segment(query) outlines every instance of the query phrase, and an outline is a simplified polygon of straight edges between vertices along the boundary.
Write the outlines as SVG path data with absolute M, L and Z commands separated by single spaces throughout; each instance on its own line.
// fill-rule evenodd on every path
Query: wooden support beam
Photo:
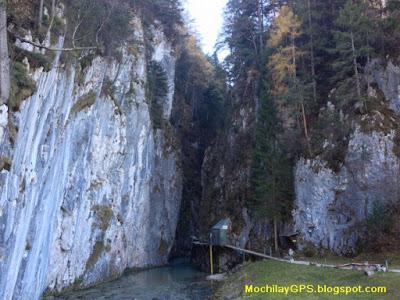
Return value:
M 210 270 L 212 276 L 214 272 L 213 263 L 213 252 L 211 243 L 209 247 L 210 251 Z

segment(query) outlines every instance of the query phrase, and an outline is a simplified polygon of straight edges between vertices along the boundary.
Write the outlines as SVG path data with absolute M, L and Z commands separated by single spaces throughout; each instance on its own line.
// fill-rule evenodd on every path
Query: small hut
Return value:
M 217 224 L 212 227 L 210 234 L 210 244 L 212 245 L 219 246 L 223 246 L 229 243 L 229 234 L 231 230 L 231 222 L 229 218 L 226 219 L 220 220 Z

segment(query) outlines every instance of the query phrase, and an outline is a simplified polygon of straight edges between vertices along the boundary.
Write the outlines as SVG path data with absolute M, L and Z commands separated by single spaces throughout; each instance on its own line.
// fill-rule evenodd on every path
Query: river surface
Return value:
M 198 300 L 211 299 L 214 288 L 216 287 L 216 283 L 206 280 L 207 273 L 201 272 L 183 260 L 178 260 L 171 263 L 167 266 L 135 272 L 131 272 L 114 281 L 102 284 L 90 289 L 70 293 L 60 296 L 52 298 L 59 300 L 122 300 L 148 300 L 174 300 L 189 299 Z

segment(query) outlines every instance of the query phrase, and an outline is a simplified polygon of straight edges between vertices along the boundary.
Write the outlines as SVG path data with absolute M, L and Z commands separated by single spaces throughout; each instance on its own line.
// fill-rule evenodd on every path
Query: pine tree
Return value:
M 307 0 L 307 11 L 308 27 L 308 31 L 310 42 L 309 41 L 310 47 L 310 60 L 311 72 L 313 91 L 313 99 L 316 104 L 317 101 L 317 85 L 316 81 L 315 62 L 315 55 L 314 50 L 315 46 L 314 43 L 313 22 L 312 12 L 311 1 Z
M 284 218 L 291 209 L 291 166 L 282 145 L 280 138 L 282 130 L 271 95 L 268 93 L 268 89 L 265 89 L 260 108 L 257 122 L 256 133 L 256 144 L 254 149 L 253 162 L 251 176 L 251 181 L 253 189 L 253 195 L 250 207 L 257 218 L 266 218 L 273 221 L 274 227 L 274 240 L 275 252 L 278 253 L 278 242 L 277 223 Z
M 386 7 L 382 11 L 383 17 L 381 22 L 382 24 L 382 35 L 384 47 L 384 55 L 389 55 L 392 59 L 397 60 L 400 47 L 400 2 L 397 0 L 388 0 Z
M 341 82 L 345 84 L 344 93 L 339 95 L 344 98 L 347 103 L 349 100 L 344 94 L 350 91 L 349 77 L 353 79 L 355 83 L 357 100 L 364 104 L 364 109 L 367 110 L 366 103 L 366 99 L 362 90 L 361 63 L 361 59 L 369 60 L 374 55 L 374 51 L 371 46 L 374 42 L 373 24 L 368 18 L 366 13 L 369 7 L 363 2 L 356 4 L 349 0 L 342 9 L 336 23 L 339 29 L 335 34 L 337 58 L 333 64 L 333 66 L 337 73 L 335 80 L 340 83 Z
M 262 51 L 263 43 L 263 29 L 263 15 L 260 11 L 260 5 L 263 5 L 259 1 L 249 0 L 230 0 L 227 5 L 225 13 L 224 38 L 224 42 L 230 48 L 230 55 L 228 56 L 226 61 L 229 65 L 232 76 L 232 80 L 239 82 L 247 76 L 247 72 L 251 69 L 258 69 Z
M 300 30 L 302 34 L 296 41 L 296 45 L 303 55 L 298 60 L 298 76 L 304 90 L 304 95 L 307 113 L 311 115 L 317 116 L 320 108 L 325 105 L 329 94 L 333 87 L 330 80 L 333 74 L 331 64 L 335 58 L 335 54 L 330 51 L 334 46 L 334 42 L 333 33 L 334 23 L 345 0 L 325 1 L 327 0 L 299 0 L 291 2 L 291 7 L 295 14 L 299 16 L 302 24 Z

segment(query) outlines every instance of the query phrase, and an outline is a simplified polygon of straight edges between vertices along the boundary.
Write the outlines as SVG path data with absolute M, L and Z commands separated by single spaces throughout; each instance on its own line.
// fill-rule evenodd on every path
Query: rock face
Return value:
M 154 129 L 150 117 L 150 108 L 145 95 L 146 77 L 146 63 L 145 52 L 142 48 L 139 54 L 131 55 L 125 50 L 120 63 L 113 59 L 95 58 L 90 66 L 80 72 L 76 66 L 62 68 L 57 57 L 51 70 L 47 72 L 37 70 L 33 76 L 37 83 L 37 91 L 27 99 L 15 117 L 19 128 L 16 143 L 12 148 L 8 141 L 7 118 L 7 107 L 0 108 L 0 121 L 1 155 L 11 160 L 11 166 L 0 171 L 0 299 L 38 299 L 44 290 L 59 291 L 69 287 L 84 287 L 121 274 L 127 268 L 165 264 L 174 239 L 180 203 L 182 184 L 181 174 L 178 164 L 178 154 L 171 144 L 171 138 L 164 129 Z M 168 122 L 171 111 L 174 87 L 174 58 L 171 47 L 162 32 L 154 29 L 153 57 L 164 69 L 167 76 L 169 91 L 164 100 L 162 117 Z M 143 39 L 140 23 L 135 32 L 135 40 Z
M 232 103 L 227 112 L 228 116 L 227 124 L 229 124 L 224 132 L 218 136 L 215 144 L 210 147 L 206 150 L 202 166 L 201 178 L 202 188 L 202 202 L 198 213 L 199 223 L 199 229 L 198 236 L 203 239 L 207 239 L 210 228 L 223 218 L 230 218 L 232 221 L 232 243 L 242 247 L 246 246 L 252 225 L 246 206 L 246 201 L 248 197 L 251 157 L 252 133 L 256 112 L 256 106 L 257 100 L 252 96 L 245 97 L 246 101 L 243 101 L 240 96 L 233 96 Z
M 385 69 L 380 66 L 378 61 L 374 61 L 370 67 L 372 71 L 370 76 L 372 77 L 371 79 L 376 82 L 379 87 L 383 92 L 385 97 L 389 104 L 390 108 L 396 112 L 396 113 L 400 113 L 400 67 L 395 65 L 391 61 L 387 65 Z
M 328 168 L 326 162 L 316 159 L 311 161 L 302 159 L 297 163 L 295 171 L 295 189 L 296 193 L 294 217 L 295 226 L 301 236 L 300 247 L 304 247 L 307 243 L 333 251 L 339 254 L 354 254 L 360 234 L 360 224 L 373 213 L 374 207 L 381 206 L 399 201 L 400 185 L 400 161 L 397 154 L 398 143 L 394 128 L 387 128 L 383 131 L 379 130 L 363 132 L 360 126 L 356 125 L 353 133 L 350 139 L 344 163 L 337 173 Z M 376 101 L 385 101 L 381 103 L 392 110 L 392 116 L 385 116 L 376 111 L 378 118 L 372 119 L 380 121 L 377 127 L 382 129 L 385 118 L 398 118 L 400 98 L 400 69 L 390 63 L 384 69 L 375 61 L 371 67 L 371 82 L 376 85 L 370 96 L 374 97 Z M 376 96 L 380 93 L 385 96 L 382 100 Z
M 399 159 L 393 152 L 393 133 L 386 135 L 376 132 L 366 134 L 357 129 L 350 141 L 344 165 L 337 174 L 328 168 L 323 161 L 316 160 L 312 161 L 299 160 L 295 172 L 296 202 L 297 209 L 294 214 L 296 229 L 301 233 L 304 240 L 310 242 L 315 246 L 325 248 L 341 254 L 351 254 L 355 252 L 359 233 L 357 226 L 373 212 L 374 205 L 378 203 L 382 205 L 398 199 L 400 188 L 400 178 Z

